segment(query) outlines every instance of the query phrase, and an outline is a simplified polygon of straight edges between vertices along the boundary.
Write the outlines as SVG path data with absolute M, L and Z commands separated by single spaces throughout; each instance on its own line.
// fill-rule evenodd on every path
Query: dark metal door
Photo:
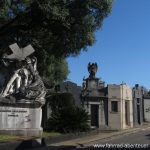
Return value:
M 125 122 L 127 126 L 128 124 L 128 102 L 126 100 L 125 105 Z
M 141 105 L 137 104 L 137 118 L 138 124 L 141 124 L 140 119 L 140 106 Z
M 99 118 L 98 120 L 99 116 L 99 105 L 93 104 L 91 106 L 91 126 L 99 127 L 99 122 L 98 124 L 99 120 L 98 122 Z

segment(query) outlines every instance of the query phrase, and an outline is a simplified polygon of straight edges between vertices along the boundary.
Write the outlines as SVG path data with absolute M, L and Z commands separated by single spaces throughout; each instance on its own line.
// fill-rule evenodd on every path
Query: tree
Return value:
M 50 73 L 47 73 L 50 63 L 52 56 L 57 59 L 61 58 L 65 59 L 68 55 L 78 55 L 81 50 L 86 50 L 86 48 L 94 43 L 95 39 L 94 32 L 100 28 L 105 17 L 106 18 L 111 11 L 112 4 L 112 0 L 0 0 L 0 43 L 1 53 L 6 50 L 9 44 L 16 42 L 21 46 L 25 46 L 30 43 L 36 50 L 36 54 L 40 62 L 39 68 L 42 75 L 45 76 Z
M 49 104 L 53 112 L 57 112 L 63 109 L 65 109 L 71 107 L 71 108 L 74 107 L 75 102 L 74 101 L 73 95 L 70 93 L 53 93 L 49 99 L 48 102 L 49 100 Z
M 74 105 L 74 100 L 72 94 L 68 93 L 56 93 L 50 97 L 49 102 L 52 112 L 49 119 L 48 120 L 46 129 L 48 130 L 60 132 L 66 133 L 71 132 L 78 132 L 85 131 L 89 130 L 89 117 L 87 113 L 83 108 L 79 108 Z
M 42 73 L 42 74 L 44 77 L 48 77 L 47 82 L 48 80 L 50 84 L 51 82 L 51 86 L 57 85 L 58 84 L 67 79 L 67 76 L 69 72 L 68 68 L 68 64 L 65 59 L 61 58 L 57 58 L 52 55 L 48 57 L 50 58 L 46 60 L 50 61 L 47 64 L 47 65 L 43 63 L 39 64 L 39 69 Z M 41 59 L 40 62 L 42 61 Z M 42 68 L 47 68 L 45 69 Z

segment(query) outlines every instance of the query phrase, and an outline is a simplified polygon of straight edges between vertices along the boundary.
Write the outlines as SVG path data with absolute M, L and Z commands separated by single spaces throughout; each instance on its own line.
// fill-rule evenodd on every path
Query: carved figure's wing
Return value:
M 89 61 L 88 66 L 88 70 L 90 73 L 90 68 L 91 64 Z
M 98 70 L 98 66 L 97 63 L 95 63 L 96 71 Z

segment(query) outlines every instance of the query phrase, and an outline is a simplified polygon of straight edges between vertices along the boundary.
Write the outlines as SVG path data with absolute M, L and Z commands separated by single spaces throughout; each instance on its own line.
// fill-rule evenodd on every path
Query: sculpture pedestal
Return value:
M 0 134 L 9 134 L 14 135 L 31 136 L 40 137 L 42 134 L 41 122 L 42 118 L 42 110 L 40 105 L 39 104 L 27 103 L 0 103 Z

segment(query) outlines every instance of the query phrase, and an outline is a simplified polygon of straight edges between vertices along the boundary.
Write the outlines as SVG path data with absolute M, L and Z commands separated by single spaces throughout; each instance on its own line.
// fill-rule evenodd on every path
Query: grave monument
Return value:
M 46 91 L 44 85 L 40 76 L 37 70 L 37 60 L 35 56 L 33 56 L 34 51 L 35 51 L 31 45 L 29 45 L 23 48 L 19 48 L 19 47 L 16 43 L 9 46 L 9 47 L 13 53 L 9 55 L 5 53 L 1 59 L 1 66 L 5 67 L 6 72 L 4 78 L 3 77 L 4 81 L 1 91 L 0 98 L 0 133 L 3 134 L 21 135 L 28 136 L 34 136 L 38 137 L 41 136 L 42 132 L 41 124 L 42 116 L 42 111 L 41 106 L 45 103 L 45 99 Z
M 107 91 L 107 87 L 105 87 L 105 83 L 99 78 L 96 77 L 96 72 L 97 74 L 98 67 L 97 63 L 90 63 L 89 61 L 87 68 L 89 73 L 89 77 L 83 79 L 83 84 L 82 97 L 81 95 L 82 100 L 82 104 L 83 106 L 90 116 L 90 122 L 91 128 L 107 129 L 108 127 L 108 102 Z

